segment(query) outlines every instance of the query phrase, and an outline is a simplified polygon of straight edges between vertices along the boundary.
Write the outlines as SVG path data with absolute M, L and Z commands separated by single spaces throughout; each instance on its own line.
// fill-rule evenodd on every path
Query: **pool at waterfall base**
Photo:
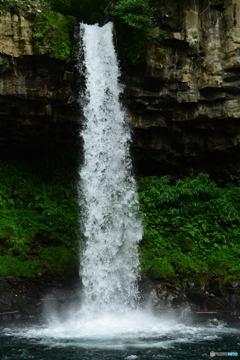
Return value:
M 55 358 L 59 360 L 87 359 L 100 360 L 130 360 L 137 359 L 141 360 L 160 359 L 205 359 L 210 358 L 210 352 L 225 352 L 240 353 L 240 330 L 239 321 L 225 321 L 214 318 L 210 319 L 183 314 L 176 317 L 169 313 L 158 315 L 151 314 L 151 312 L 137 310 L 123 315 L 112 315 L 108 314 L 96 316 L 84 315 L 75 311 L 67 321 L 61 321 L 55 316 L 50 317 L 47 322 L 36 324 L 7 324 L 0 327 L 0 359 L 5 360 L 25 359 L 48 360 Z

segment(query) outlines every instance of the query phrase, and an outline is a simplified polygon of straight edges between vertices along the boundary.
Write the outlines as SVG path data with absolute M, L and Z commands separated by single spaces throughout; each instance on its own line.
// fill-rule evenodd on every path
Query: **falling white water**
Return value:
M 83 65 L 79 63 L 79 68 L 84 70 L 86 81 L 86 87 L 84 96 L 84 109 L 85 125 L 81 135 L 84 142 L 84 164 L 80 173 L 81 196 L 84 210 L 83 222 L 84 236 L 86 243 L 81 258 L 81 274 L 84 287 L 85 297 L 84 307 L 91 311 L 98 312 L 126 312 L 134 307 L 138 297 L 137 284 L 139 262 L 138 257 L 137 245 L 142 236 L 142 225 L 139 213 L 135 179 L 132 173 L 132 166 L 129 151 L 130 129 L 126 122 L 126 114 L 118 98 L 122 89 L 118 80 L 120 73 L 113 43 L 112 24 L 108 23 L 104 26 L 81 24 L 81 30 L 82 46 L 84 53 Z M 78 102 L 83 101 L 82 96 Z

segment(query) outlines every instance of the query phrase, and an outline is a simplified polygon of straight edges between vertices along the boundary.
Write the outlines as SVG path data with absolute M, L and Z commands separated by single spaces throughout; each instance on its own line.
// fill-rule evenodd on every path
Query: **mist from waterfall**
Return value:
M 84 95 L 80 94 L 79 103 L 84 103 L 83 112 L 85 120 L 84 128 L 81 134 L 84 144 L 84 163 L 80 172 L 80 196 L 83 209 L 82 227 L 84 232 L 85 245 L 80 258 L 81 267 L 80 272 L 83 281 L 85 298 L 84 308 L 96 312 L 125 312 L 134 308 L 138 299 L 138 291 L 137 286 L 139 262 L 138 255 L 138 243 L 142 236 L 142 225 L 139 210 L 135 179 L 132 172 L 132 165 L 129 150 L 129 145 L 131 138 L 130 128 L 126 121 L 126 112 L 119 99 L 123 87 L 119 83 L 120 72 L 113 42 L 112 25 L 110 22 L 103 26 L 81 24 L 80 30 L 81 36 L 81 45 L 84 55 L 79 61 L 79 68 L 84 74 L 86 81 Z

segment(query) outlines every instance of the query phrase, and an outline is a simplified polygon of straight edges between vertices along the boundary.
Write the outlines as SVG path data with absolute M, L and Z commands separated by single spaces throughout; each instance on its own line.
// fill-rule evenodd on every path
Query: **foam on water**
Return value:
M 18 329 L 5 329 L 5 335 L 21 337 L 26 338 L 30 341 L 45 344 L 51 347 L 79 347 L 87 349 L 95 348 L 102 349 L 123 349 L 127 348 L 144 349 L 160 348 L 165 349 L 173 348 L 176 344 L 187 343 L 211 342 L 221 339 L 222 336 L 233 334 L 239 335 L 239 329 L 228 327 L 225 322 L 214 319 L 204 324 L 196 324 L 184 322 L 180 319 L 176 320 L 169 315 L 163 316 L 155 316 L 150 313 L 138 311 L 134 311 L 124 316 L 116 315 L 102 315 L 93 319 L 77 318 L 62 322 L 57 319 L 52 319 L 48 325 L 36 326 Z

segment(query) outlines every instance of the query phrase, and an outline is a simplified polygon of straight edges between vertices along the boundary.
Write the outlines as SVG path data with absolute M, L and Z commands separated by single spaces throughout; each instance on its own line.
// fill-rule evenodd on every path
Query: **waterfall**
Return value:
M 81 44 L 84 54 L 84 60 L 79 60 L 79 69 L 83 69 L 86 82 L 84 94 L 80 96 L 79 103 L 84 103 L 83 110 L 85 122 L 81 135 L 84 143 L 84 163 L 80 172 L 80 182 L 81 202 L 83 209 L 82 227 L 84 232 L 85 245 L 81 255 L 81 267 L 80 272 L 84 287 L 85 300 L 84 307 L 90 311 L 99 312 L 116 312 L 121 313 L 134 308 L 138 297 L 137 283 L 139 262 L 137 249 L 138 243 L 142 236 L 142 226 L 139 211 L 135 179 L 132 172 L 132 166 L 129 151 L 129 143 L 131 139 L 130 127 L 126 122 L 126 112 L 119 100 L 122 88 L 119 82 L 120 72 L 113 42 L 112 29 L 112 24 L 108 23 L 104 26 L 80 24 Z

